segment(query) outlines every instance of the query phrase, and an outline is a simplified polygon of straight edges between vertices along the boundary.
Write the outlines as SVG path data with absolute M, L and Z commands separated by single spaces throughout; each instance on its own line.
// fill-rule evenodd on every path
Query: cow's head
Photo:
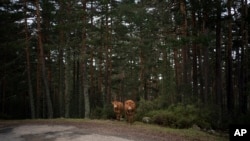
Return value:
M 128 106 L 127 109 L 126 114 L 129 115 L 133 114 L 135 109 L 130 106 Z
M 120 112 L 120 111 L 122 107 L 121 103 L 122 105 L 122 103 L 117 101 L 113 101 L 112 103 L 114 111 L 116 112 Z

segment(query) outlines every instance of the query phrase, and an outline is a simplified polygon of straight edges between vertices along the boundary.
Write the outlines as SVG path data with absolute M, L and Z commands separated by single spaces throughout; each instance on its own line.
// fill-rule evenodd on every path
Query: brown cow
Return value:
M 113 109 L 116 115 L 116 119 L 119 120 L 121 119 L 123 111 L 123 103 L 119 101 L 114 101 L 112 102 L 113 106 Z
M 133 123 L 134 117 L 136 106 L 135 102 L 132 100 L 126 100 L 125 102 L 125 106 L 124 110 L 125 108 L 125 114 L 127 119 L 127 123 L 128 121 L 131 125 L 132 121 Z

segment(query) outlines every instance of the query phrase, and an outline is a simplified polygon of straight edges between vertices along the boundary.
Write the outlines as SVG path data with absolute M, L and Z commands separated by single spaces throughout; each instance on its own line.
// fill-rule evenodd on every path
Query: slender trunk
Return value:
M 64 102 L 65 106 L 64 104 L 65 109 L 64 114 L 65 118 L 69 118 L 70 116 L 70 105 L 71 101 L 72 87 L 73 86 L 72 83 L 72 78 L 73 80 L 72 73 L 72 63 L 71 56 L 72 58 L 71 49 L 67 49 L 66 53 L 65 54 L 65 74 L 64 72 L 65 76 L 65 89 L 64 98 Z
M 45 62 L 44 53 L 43 45 L 42 40 L 41 28 L 41 24 L 40 9 L 39 2 L 38 0 L 34 1 L 36 2 L 36 9 L 37 23 L 37 27 L 38 41 L 38 45 L 40 52 L 39 51 L 40 55 L 39 53 L 41 63 L 42 75 L 43 80 L 45 88 L 46 100 L 46 102 L 48 110 L 48 118 L 53 118 L 53 109 L 51 100 L 49 87 L 48 80 L 46 74 Z
M 87 64 L 87 52 L 86 35 L 86 28 L 87 20 L 87 16 L 85 12 L 86 12 L 86 0 L 82 0 L 84 14 L 83 17 L 83 21 L 82 38 L 82 45 L 81 54 L 82 58 L 81 62 L 82 68 L 82 79 L 83 93 L 84 97 L 85 113 L 85 118 L 89 118 L 90 116 L 90 108 L 89 95 L 88 91 L 89 87 L 88 85 Z
M 41 68 L 40 61 L 41 63 L 40 59 L 42 58 L 38 57 L 37 59 L 38 59 L 37 65 L 36 78 L 36 115 L 37 113 L 36 117 L 38 118 L 42 117 L 42 113 L 40 112 L 42 112 L 41 107 L 42 102 L 40 102 L 44 100 L 42 96 L 41 87 L 41 76 L 40 78 L 41 74 Z M 37 50 L 37 54 L 41 54 L 38 52 L 40 52 L 38 48 Z
M 197 46 L 196 42 L 193 42 L 192 44 L 193 48 L 192 46 L 193 60 L 193 69 L 192 67 L 193 71 L 193 93 L 194 97 L 195 97 L 199 98 L 197 97 L 198 91 L 198 80 L 197 75 L 198 77 L 197 70 L 197 58 L 198 60 L 197 55 Z M 196 15 L 194 10 L 192 13 L 192 20 L 193 32 L 193 36 L 196 37 L 197 37 L 197 35 L 196 31 L 199 31 L 195 28 L 197 28 L 196 25 Z
M 58 94 L 59 92 L 59 115 L 62 116 L 64 115 L 64 105 L 63 107 L 64 103 L 63 101 L 64 89 L 64 82 L 63 84 L 64 76 L 63 78 L 64 74 L 64 68 L 63 57 L 64 59 L 63 50 L 64 38 L 64 32 L 61 30 L 59 34 L 60 38 L 59 54 L 58 62 L 59 64 L 59 89 Z
M 82 106 L 83 102 L 83 97 L 81 92 L 82 90 L 81 85 L 82 87 L 81 82 L 81 74 L 80 76 L 81 70 L 80 62 L 79 57 L 76 62 L 76 70 L 75 85 L 75 91 L 74 93 L 78 96 L 75 103 L 77 107 L 75 108 L 79 110 L 77 111 L 78 115 L 77 115 L 80 119 L 83 115 L 83 104 Z M 80 56 L 79 54 L 76 56 Z
M 105 102 L 105 97 L 103 83 L 103 72 L 102 68 L 103 70 L 102 66 L 103 62 L 103 58 L 102 54 L 103 52 L 103 48 L 102 50 L 103 46 L 101 44 L 98 50 L 99 57 L 98 64 L 98 85 L 97 83 L 98 87 L 98 94 L 101 95 L 103 104 L 105 105 L 106 101 Z
M 139 49 L 140 65 L 140 70 L 139 74 L 140 82 L 139 93 L 141 97 L 143 92 L 143 97 L 146 101 L 147 100 L 147 96 L 146 91 L 147 91 L 146 87 L 145 83 L 146 85 L 145 70 L 145 63 L 144 54 L 142 50 L 142 48 Z
M 63 60 L 63 55 L 62 46 L 60 46 L 59 49 L 59 61 L 58 59 L 59 63 L 59 83 L 58 94 L 59 94 L 58 96 L 59 100 L 58 105 L 59 103 L 59 115 L 60 117 L 64 115 L 64 104 L 63 100 L 64 94 L 64 87 L 63 83 L 64 85 L 63 81 L 64 77 L 63 72 L 64 65 Z
M 95 70 L 96 60 L 94 60 L 94 54 L 95 50 L 93 45 L 92 45 L 91 49 L 91 53 L 90 57 L 91 55 L 90 64 L 91 64 L 90 67 L 90 96 L 94 96 L 96 94 L 95 91 L 96 93 L 94 82 L 95 82 L 94 77 L 95 79 L 94 74 Z M 93 23 L 94 18 L 93 16 L 89 17 L 91 18 L 90 25 L 94 27 L 94 21 Z M 91 8 L 91 12 L 93 12 L 92 10 L 94 10 L 93 5 L 93 0 L 91 0 Z M 95 106 L 97 106 L 96 104 Z
M 222 83 L 221 79 L 222 75 L 221 68 L 221 1 L 219 0 L 217 0 L 217 9 L 216 14 L 217 18 L 216 25 L 216 63 L 215 70 L 216 68 L 215 76 L 216 82 L 215 86 L 216 94 L 216 104 L 218 107 L 221 114 L 223 109 L 222 98 Z M 221 118 L 221 115 L 220 116 Z
M 209 88 L 210 86 L 209 87 L 208 73 L 209 68 L 208 57 L 208 53 L 209 51 L 207 46 L 204 46 L 201 50 L 202 53 L 204 57 L 203 65 L 201 74 L 202 74 L 203 79 L 204 83 L 204 89 L 203 93 L 204 99 L 204 103 L 207 103 L 208 99 Z M 202 14 L 203 15 L 202 22 L 202 34 L 204 35 L 206 34 L 207 24 L 207 20 L 206 22 L 207 17 L 208 13 L 207 15 L 207 10 L 205 9 Z M 202 2 L 204 2 L 203 0 Z M 201 63 L 200 64 L 201 66 Z
M 109 18 L 110 18 L 108 14 L 109 12 L 109 5 L 107 2 L 105 8 L 106 13 L 105 18 L 105 38 L 104 36 L 105 40 L 104 42 L 105 50 L 105 61 L 106 59 L 105 68 L 105 89 L 106 99 L 106 103 L 110 103 L 111 101 L 111 76 L 112 72 L 111 57 L 112 53 L 111 55 L 112 50 L 111 46 L 110 35 L 111 34 L 109 26 L 110 22 L 109 24 Z
M 6 93 L 7 89 L 6 91 L 8 85 L 7 82 L 6 77 L 4 77 L 0 84 L 1 84 L 1 90 L 0 88 L 1 92 L 0 90 L 1 98 L 0 96 L 1 100 L 0 98 L 1 102 L 0 100 L 1 104 L 1 113 L 2 115 L 6 114 L 5 111 L 6 111 L 5 106 L 6 108 Z M 3 76 L 6 76 L 7 71 L 5 68 L 3 71 Z M 5 58 L 4 57 L 3 62 L 5 62 Z
M 228 39 L 227 52 L 226 59 L 227 57 L 226 64 L 227 62 L 226 71 L 226 81 L 227 97 L 227 109 L 229 113 L 231 113 L 233 112 L 234 104 L 234 96 L 233 92 L 232 75 L 232 44 L 232 17 L 231 10 L 232 0 L 228 0 L 227 6 L 228 8 L 228 15 L 229 19 L 228 26 Z
M 248 99 L 247 90 L 248 84 L 247 84 L 249 76 L 249 69 L 248 55 L 249 51 L 248 46 L 248 21 L 244 19 L 246 19 L 248 15 L 248 13 L 247 0 L 241 0 L 242 9 L 241 12 L 242 17 L 241 18 L 241 31 L 242 41 L 241 52 L 240 67 L 239 86 L 239 108 L 241 112 L 241 113 L 246 114 L 248 110 Z
M 188 46 L 184 41 L 184 43 L 181 50 L 182 52 L 182 68 L 181 72 L 182 76 L 181 86 L 184 87 L 188 86 L 188 74 L 192 74 L 187 71 L 189 71 L 188 66 L 189 62 L 188 61 Z M 188 33 L 187 28 L 188 28 L 187 21 L 187 16 L 186 5 L 186 1 L 184 0 L 180 0 L 180 11 L 182 15 L 182 22 L 181 29 L 182 33 L 181 38 L 185 39 L 186 38 Z M 182 102 L 188 101 L 191 95 L 186 95 L 190 92 L 185 91 L 185 89 L 182 89 L 181 91 L 181 95 L 183 95 L 182 100 L 185 100 Z
M 178 53 L 179 55 L 179 52 L 177 48 L 175 48 L 173 49 L 174 53 L 174 62 L 175 66 L 174 64 L 175 76 L 176 89 L 177 93 L 177 102 L 181 102 L 182 100 L 182 98 L 180 93 L 180 89 L 181 75 L 180 77 L 181 72 L 180 74 L 181 66 L 179 60 Z
M 36 114 L 35 113 L 35 108 L 34 101 L 33 92 L 31 79 L 31 75 L 30 60 L 29 42 L 28 28 L 27 21 L 27 17 L 25 17 L 25 34 L 26 38 L 25 42 L 26 48 L 25 47 L 26 55 L 26 66 L 27 72 L 28 86 L 28 90 L 30 103 L 31 113 L 31 118 L 34 119 Z M 25 0 L 24 3 L 25 10 L 24 11 L 26 16 L 27 8 L 27 1 Z
M 111 96 L 109 92 L 109 86 L 110 88 L 109 84 L 109 80 L 110 78 L 109 73 L 110 75 L 109 70 L 110 72 L 109 67 L 109 55 L 108 40 L 108 35 L 107 31 L 108 33 L 107 21 L 108 17 L 106 20 L 106 26 L 105 24 L 106 28 L 105 41 L 105 61 L 106 59 L 105 67 L 105 89 L 106 99 L 106 103 L 110 103 L 111 100 L 109 100 Z
M 186 5 L 185 0 L 181 0 L 180 5 L 181 12 L 183 16 L 182 27 L 182 36 L 185 38 L 187 35 L 187 20 Z M 185 43 L 182 49 L 182 57 L 183 63 L 182 61 L 183 69 L 182 71 L 183 75 L 183 83 L 186 84 L 188 79 L 187 74 L 188 73 L 187 70 L 187 50 L 188 52 L 187 46 Z

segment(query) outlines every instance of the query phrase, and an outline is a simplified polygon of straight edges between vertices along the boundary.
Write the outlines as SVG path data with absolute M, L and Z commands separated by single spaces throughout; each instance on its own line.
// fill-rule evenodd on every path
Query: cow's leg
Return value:
M 120 114 L 118 114 L 117 120 L 120 121 Z
M 128 119 L 130 119 L 129 123 L 132 124 L 133 120 L 133 115 L 128 116 L 131 117 Z
M 119 120 L 119 114 L 117 114 L 116 117 L 117 120 Z

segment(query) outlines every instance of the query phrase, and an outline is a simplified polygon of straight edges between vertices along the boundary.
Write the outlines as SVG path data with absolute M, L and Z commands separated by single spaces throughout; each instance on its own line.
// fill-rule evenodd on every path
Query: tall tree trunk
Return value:
M 59 38 L 60 41 L 58 50 L 59 50 L 58 60 L 59 66 L 59 80 L 58 84 L 59 82 L 58 90 L 59 88 L 58 92 L 59 96 L 58 94 L 59 101 L 58 103 L 59 105 L 59 114 L 60 116 L 64 116 L 64 104 L 63 100 L 64 92 L 64 65 L 63 60 L 64 62 L 64 54 L 63 56 L 64 52 L 63 53 L 64 39 L 65 41 L 64 37 L 64 35 L 65 37 L 64 32 L 62 28 L 59 32 L 59 36 L 60 40 Z M 58 23 L 61 25 L 63 25 L 63 22 L 61 21 Z M 59 5 L 62 6 L 62 4 Z
M 37 26 L 38 42 L 38 46 L 40 51 L 39 54 L 42 72 L 42 76 L 45 88 L 46 100 L 47 108 L 49 109 L 47 109 L 48 118 L 53 118 L 53 108 L 51 100 L 49 87 L 48 80 L 46 74 L 45 62 L 44 53 L 43 45 L 42 40 L 41 23 L 40 11 L 40 7 L 39 2 L 38 0 L 35 1 L 36 5 L 36 10 Z
M 141 47 L 140 47 L 139 51 L 140 63 L 140 69 L 139 76 L 140 80 L 139 93 L 141 97 L 143 92 L 143 97 L 146 101 L 148 98 L 147 93 L 147 89 L 145 84 L 146 84 L 145 69 L 145 61 L 144 54 Z M 141 44 L 140 46 L 142 46 Z
M 192 92 L 187 92 L 187 89 L 189 85 L 189 78 L 188 74 L 190 74 L 192 73 L 189 73 L 188 64 L 189 66 L 188 54 L 189 48 L 188 50 L 188 45 L 187 45 L 184 40 L 184 43 L 181 50 L 182 52 L 182 68 L 181 72 L 182 76 L 181 86 L 185 89 L 182 89 L 181 94 L 182 96 L 183 94 L 182 100 L 185 100 L 182 102 L 186 102 L 189 101 L 190 96 L 193 96 L 191 95 L 187 95 L 187 94 Z M 186 0 L 180 0 L 180 11 L 182 15 L 182 20 L 181 31 L 182 33 L 181 38 L 185 40 L 188 34 L 187 27 L 188 29 L 187 20 L 187 15 L 186 4 Z
M 229 19 L 228 24 L 228 40 L 226 60 L 227 65 L 226 66 L 226 81 L 227 97 L 227 109 L 229 113 L 231 113 L 233 112 L 234 104 L 234 99 L 232 79 L 232 54 L 231 56 L 232 52 L 232 17 L 231 10 L 232 0 L 228 0 L 227 3 L 228 15 Z
M 66 49 L 65 56 L 65 63 L 66 61 L 65 66 L 65 89 L 64 98 L 64 102 L 65 106 L 64 104 L 65 109 L 64 114 L 65 118 L 69 118 L 70 116 L 70 107 L 72 92 L 73 82 L 72 84 L 73 80 L 72 72 L 73 74 L 72 69 L 72 62 L 71 57 L 72 59 L 71 49 Z
M 33 92 L 31 79 L 31 75 L 30 60 L 29 42 L 28 28 L 27 19 L 27 14 L 26 16 L 27 8 L 27 0 L 24 1 L 24 5 L 25 9 L 24 7 L 25 19 L 25 37 L 26 35 L 25 43 L 26 49 L 25 47 L 26 55 L 26 66 L 27 72 L 28 86 L 28 90 L 30 103 L 31 113 L 31 118 L 34 119 L 36 114 L 35 113 L 35 108 L 34 101 Z
M 82 38 L 82 47 L 81 52 L 82 60 L 81 58 L 82 72 L 82 77 L 83 93 L 84 97 L 85 113 L 85 118 L 89 118 L 90 116 L 90 108 L 89 95 L 88 91 L 89 87 L 88 84 L 87 61 L 87 54 L 86 33 L 87 20 L 86 9 L 86 0 L 82 0 L 83 9 L 82 9 L 84 13 L 83 17 L 82 21 L 83 20 Z
M 194 97 L 197 97 L 198 99 L 198 80 L 197 75 L 198 77 L 197 70 L 197 58 L 198 60 L 197 55 L 197 45 L 195 41 L 192 44 L 193 48 L 192 46 L 193 60 L 193 69 L 192 67 L 193 71 L 193 91 Z M 192 11 L 192 17 L 193 35 L 195 37 L 197 37 L 197 35 L 196 31 L 199 31 L 195 28 L 197 28 L 196 25 L 196 15 L 195 11 Z
M 207 46 L 206 46 L 202 48 L 201 51 L 204 57 L 203 66 L 203 67 L 201 66 L 202 69 L 202 72 L 201 73 L 203 78 L 204 84 L 204 89 L 203 93 L 204 97 L 204 103 L 207 103 L 208 99 L 209 88 L 210 86 L 208 80 L 209 82 L 208 76 L 209 72 L 208 74 L 209 66 L 209 62 L 208 53 L 209 51 Z M 204 10 L 202 14 L 203 15 L 202 20 L 202 34 L 205 35 L 207 31 L 207 24 L 208 24 L 206 20 L 208 19 L 207 17 L 208 13 L 207 15 L 207 10 L 205 7 Z M 204 3 L 204 1 L 204 0 L 200 2 L 203 3 Z M 201 62 L 200 64 L 201 65 Z
M 58 105 L 59 103 L 58 107 L 59 105 L 59 114 L 60 118 L 62 116 L 64 116 L 64 100 L 63 102 L 64 98 L 63 99 L 64 95 L 64 80 L 63 82 L 64 78 L 64 70 L 63 55 L 64 57 L 63 52 L 62 45 L 61 43 L 63 43 L 62 37 L 59 38 L 61 38 L 59 50 L 59 56 L 58 60 L 59 66 L 59 80 L 58 84 L 59 82 L 58 90 L 59 88 L 58 92 L 58 96 L 59 100 Z M 64 33 L 60 33 L 58 34 L 62 34 Z
M 244 114 L 246 114 L 248 110 L 248 101 L 247 88 L 249 84 L 247 84 L 249 76 L 249 72 L 248 66 L 249 68 L 249 63 L 248 59 L 250 58 L 247 58 L 249 54 L 248 39 L 248 21 L 246 20 L 248 16 L 248 8 L 247 4 L 248 0 L 241 0 L 241 4 L 242 8 L 241 13 L 242 17 L 241 18 L 241 31 L 242 41 L 241 52 L 240 67 L 239 86 L 239 111 Z
M 109 14 L 109 2 L 106 2 L 105 9 L 105 27 L 104 26 L 105 30 L 104 28 L 105 34 L 104 32 L 105 38 L 104 36 L 105 42 L 104 40 L 105 52 L 105 61 L 106 59 L 105 68 L 105 89 L 106 99 L 106 103 L 110 103 L 111 101 L 111 77 L 112 71 L 111 66 L 112 68 L 111 62 L 112 48 L 109 46 L 111 45 L 110 36 L 111 32 L 110 34 L 109 19 L 110 19 Z
M 64 29 L 60 29 L 59 34 L 59 45 L 58 49 L 59 55 L 58 54 L 59 74 L 59 79 L 58 97 L 59 115 L 60 117 L 64 117 L 65 115 L 65 109 L 64 104 L 65 106 L 64 99 L 64 80 L 64 62 L 63 64 L 64 54 L 63 48 L 65 47 L 65 33 Z M 63 12 L 65 9 L 65 5 L 64 0 L 59 0 L 59 8 L 60 6 L 59 13 L 60 17 L 59 24 L 60 26 L 64 25 L 64 20 Z
M 216 96 L 216 104 L 218 107 L 221 114 L 222 112 L 223 107 L 222 100 L 222 83 L 221 79 L 222 75 L 221 69 L 221 8 L 221 1 L 219 0 L 217 0 L 216 5 L 217 5 L 216 14 L 217 17 L 216 22 L 216 63 L 215 70 L 216 68 L 215 76 L 216 82 L 215 86 Z M 221 118 L 221 115 L 220 116 Z
M 92 96 L 93 97 L 96 93 L 97 90 L 95 88 L 95 83 L 94 85 L 95 80 L 93 79 L 95 79 L 94 72 L 95 74 L 96 61 L 94 57 L 95 49 L 93 44 L 91 45 L 90 58 L 90 94 L 89 92 L 90 96 Z M 91 27 L 92 25 L 94 28 L 94 20 L 93 22 L 94 18 L 93 15 L 91 15 L 90 20 Z M 91 0 L 91 11 L 92 13 L 94 9 L 93 4 L 93 0 Z M 96 106 L 97 106 L 97 104 L 93 105 Z
M 175 81 L 176 85 L 177 97 L 176 95 L 177 99 L 177 102 L 181 102 L 182 100 L 182 96 L 180 92 L 181 75 L 181 66 L 178 55 L 179 53 L 178 49 L 176 48 L 173 49 L 174 55 L 174 62 L 175 66 L 174 64 L 175 76 Z
M 40 65 L 41 63 L 39 55 L 38 56 L 37 60 L 38 59 L 36 70 L 37 68 L 36 75 L 36 115 L 37 113 L 36 117 L 38 118 L 42 117 L 42 108 L 41 110 L 42 101 L 44 100 L 42 96 L 41 85 L 42 87 L 41 76 L 40 78 L 41 74 L 41 65 Z M 38 48 L 37 50 L 37 54 L 41 54 L 38 52 L 40 52 Z

